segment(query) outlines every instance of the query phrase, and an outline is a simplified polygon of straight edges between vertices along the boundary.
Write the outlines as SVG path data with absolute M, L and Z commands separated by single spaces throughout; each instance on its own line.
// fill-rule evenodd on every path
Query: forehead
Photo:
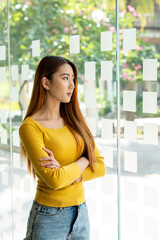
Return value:
M 59 74 L 64 73 L 68 73 L 72 75 L 74 74 L 73 70 L 71 66 L 68 64 L 66 63 L 62 65 L 59 67 L 58 73 L 61 73 Z

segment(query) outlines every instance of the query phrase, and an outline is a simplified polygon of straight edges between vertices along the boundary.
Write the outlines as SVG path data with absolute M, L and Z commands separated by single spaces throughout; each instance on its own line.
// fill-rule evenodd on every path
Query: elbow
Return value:
M 62 187 L 60 186 L 59 185 L 56 181 L 54 182 L 53 180 L 52 184 L 51 184 L 50 180 L 49 182 L 47 182 L 48 187 L 54 190 L 58 190 L 58 189 Z
M 54 181 L 50 187 L 54 190 L 57 190 L 63 188 L 64 187 L 62 183 L 61 185 L 58 181 L 55 181 L 55 183 Z

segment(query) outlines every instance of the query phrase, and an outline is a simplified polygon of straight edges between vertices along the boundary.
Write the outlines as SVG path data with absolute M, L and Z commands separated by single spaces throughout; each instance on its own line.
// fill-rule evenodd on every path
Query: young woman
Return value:
M 34 180 L 38 177 L 36 193 L 32 205 L 28 219 L 26 236 L 23 240 L 90 240 L 90 224 L 88 214 L 88 210 L 85 198 L 83 182 L 99 177 L 103 177 L 106 172 L 104 161 L 94 141 L 94 137 L 88 127 L 80 109 L 77 95 L 78 89 L 77 67 L 72 62 L 65 58 L 58 56 L 46 56 L 40 62 L 36 70 L 32 94 L 30 102 L 24 119 L 19 129 L 20 143 L 22 160 L 26 158 L 29 174 L 33 173 Z

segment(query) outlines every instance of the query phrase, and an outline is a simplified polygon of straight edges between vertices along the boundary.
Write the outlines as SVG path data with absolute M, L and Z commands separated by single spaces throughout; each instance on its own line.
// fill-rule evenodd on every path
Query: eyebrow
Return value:
M 66 75 L 71 75 L 67 73 L 64 73 L 59 76 Z M 72 76 L 74 76 L 73 74 Z

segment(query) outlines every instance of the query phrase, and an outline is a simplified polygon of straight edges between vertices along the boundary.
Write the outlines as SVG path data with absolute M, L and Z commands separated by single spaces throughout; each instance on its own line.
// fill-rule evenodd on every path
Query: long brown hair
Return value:
M 82 114 L 79 105 L 77 93 L 78 91 L 78 77 L 77 70 L 76 66 L 72 62 L 65 58 L 58 56 L 45 56 L 39 63 L 36 70 L 31 98 L 26 114 L 23 121 L 29 116 L 35 113 L 43 107 L 46 102 L 47 96 L 47 90 L 42 86 L 41 81 L 42 77 L 47 77 L 51 82 L 52 75 L 58 71 L 59 67 L 63 64 L 70 64 L 73 70 L 75 76 L 74 83 L 75 87 L 70 102 L 66 103 L 61 102 L 60 107 L 60 113 L 62 117 L 65 121 L 68 127 L 73 134 L 76 140 L 77 146 L 79 143 L 79 139 L 76 133 L 78 133 L 82 138 L 84 142 L 84 150 L 82 156 L 87 157 L 89 161 L 89 165 L 94 173 L 93 162 L 97 162 L 94 155 L 95 142 L 92 134 L 86 123 L 85 119 Z M 23 162 L 27 160 L 27 164 L 28 172 L 33 174 L 34 181 L 36 178 L 36 174 L 34 169 L 22 143 L 20 139 L 20 153 Z M 53 79 L 53 85 L 54 83 L 54 77 Z

